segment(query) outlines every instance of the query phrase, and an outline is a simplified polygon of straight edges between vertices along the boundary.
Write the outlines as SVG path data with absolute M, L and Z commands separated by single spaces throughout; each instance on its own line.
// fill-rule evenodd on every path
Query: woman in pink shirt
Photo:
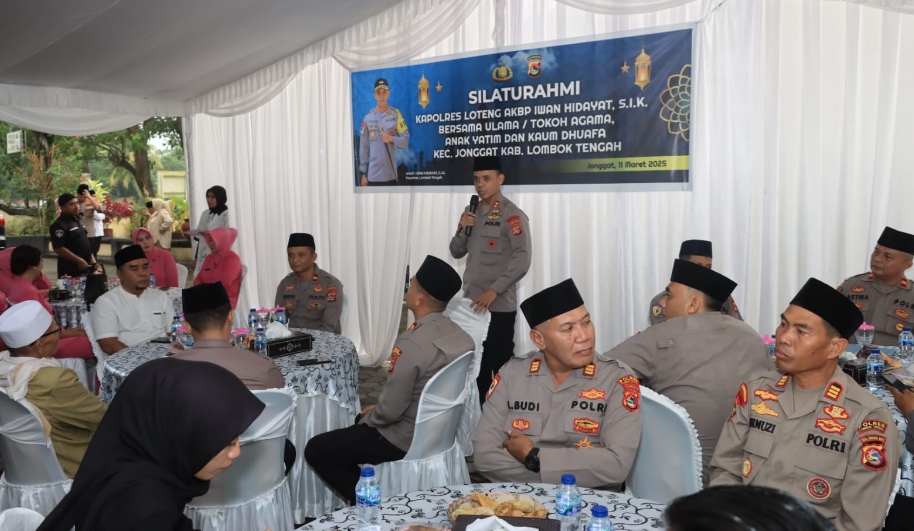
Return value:
M 194 285 L 205 283 L 221 282 L 226 289 L 233 309 L 236 308 L 242 280 L 242 266 L 239 255 L 230 250 L 237 236 L 237 229 L 221 227 L 204 233 L 206 242 L 211 250 L 210 254 L 206 256 L 199 273 L 194 280 Z
M 6 291 L 9 287 L 14 275 L 10 271 L 10 259 L 15 247 L 10 247 L 0 252 L 0 291 Z M 50 281 L 47 276 L 42 273 L 40 277 L 36 279 L 33 283 L 43 297 L 47 297 L 47 292 L 52 287 Z
M 10 272 L 12 276 L 6 296 L 10 303 L 16 304 L 31 300 L 39 302 L 54 318 L 54 313 L 52 307 L 34 284 L 34 280 L 42 278 L 43 260 L 40 250 L 30 245 L 22 245 L 15 248 L 10 260 Z M 80 328 L 62 328 L 56 358 L 90 358 L 94 356 L 89 340 L 84 329 Z
M 133 242 L 141 246 L 149 262 L 149 268 L 150 274 L 155 276 L 156 284 L 156 288 L 165 289 L 179 287 L 178 276 L 175 259 L 169 251 L 155 247 L 155 242 L 151 232 L 146 228 L 138 228 L 133 232 L 132 237 Z

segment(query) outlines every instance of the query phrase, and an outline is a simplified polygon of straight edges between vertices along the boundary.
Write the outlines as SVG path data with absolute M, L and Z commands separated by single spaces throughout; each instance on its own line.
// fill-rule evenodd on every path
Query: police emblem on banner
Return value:
M 541 62 L 542 60 L 542 56 L 537 54 L 538 55 L 531 55 L 527 57 L 528 65 L 528 69 L 527 73 L 528 77 L 533 78 L 539 77 L 542 72 Z

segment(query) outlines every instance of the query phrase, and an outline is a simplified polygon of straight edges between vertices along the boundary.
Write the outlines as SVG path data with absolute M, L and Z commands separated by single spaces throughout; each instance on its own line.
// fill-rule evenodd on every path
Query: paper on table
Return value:
M 525 527 L 519 527 L 513 526 L 496 516 L 490 516 L 490 517 L 478 519 L 467 526 L 465 531 L 496 531 L 500 529 L 503 529 L 507 531 L 537 531 L 537 528 Z

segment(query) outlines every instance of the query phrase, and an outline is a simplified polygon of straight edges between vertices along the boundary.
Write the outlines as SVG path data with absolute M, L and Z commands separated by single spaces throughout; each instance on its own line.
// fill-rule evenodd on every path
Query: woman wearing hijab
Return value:
M 153 207 L 152 208 L 153 212 L 147 223 L 147 227 L 154 240 L 154 244 L 158 244 L 162 248 L 167 250 L 171 248 L 173 219 L 171 216 L 169 208 L 166 202 L 158 198 L 152 200 Z
M 221 227 L 204 233 L 205 240 L 210 249 L 210 253 L 205 259 L 199 272 L 194 279 L 194 286 L 205 283 L 221 282 L 229 296 L 232 309 L 236 308 L 242 280 L 242 265 L 239 256 L 230 249 L 237 236 L 237 229 Z
M 183 513 L 186 503 L 208 492 L 210 480 L 225 470 L 240 453 L 238 438 L 266 407 L 244 384 L 226 369 L 210 363 L 165 358 L 147 362 L 133 371 L 119 389 L 86 453 L 70 491 L 39 527 L 38 531 L 69 531 L 74 525 L 76 531 L 191 531 L 192 523 Z
M 11 255 L 10 266 L 11 279 L 5 296 L 11 304 L 23 303 L 27 301 L 37 301 L 52 318 L 54 314 L 53 309 L 39 289 L 35 287 L 34 282 L 43 276 L 43 260 L 40 249 L 29 245 L 17 246 Z M 87 359 L 95 356 L 84 328 L 61 328 L 59 345 L 57 349 L 57 358 L 82 358 Z
M 132 242 L 141 246 L 149 262 L 149 270 L 150 274 L 155 276 L 156 284 L 156 288 L 165 289 L 179 287 L 178 275 L 176 266 L 176 262 L 171 252 L 161 249 L 155 247 L 154 237 L 150 230 L 145 228 L 137 228 L 132 235 Z
M 214 186 L 206 191 L 206 198 L 208 209 L 202 213 L 196 229 L 201 232 L 212 230 L 221 227 L 229 228 L 229 213 L 226 205 L 227 199 L 227 195 L 225 189 L 220 186 Z M 195 237 L 194 260 L 191 267 L 195 270 L 195 276 L 199 273 L 206 256 L 209 254 L 210 250 L 202 235 Z
M 0 291 L 6 292 L 9 288 L 13 276 L 10 270 L 11 257 L 15 247 L 10 247 L 0 252 Z M 47 276 L 42 273 L 40 277 L 32 282 L 34 286 L 38 289 L 42 297 L 47 297 L 48 291 L 52 286 L 50 281 Z

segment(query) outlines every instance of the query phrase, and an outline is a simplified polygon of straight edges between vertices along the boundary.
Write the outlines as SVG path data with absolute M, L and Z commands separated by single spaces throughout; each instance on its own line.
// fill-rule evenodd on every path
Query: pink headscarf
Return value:
M 230 251 L 233 244 L 237 237 L 237 230 L 233 228 L 220 227 L 204 233 L 207 242 L 211 241 L 215 242 L 216 246 L 215 254 L 221 255 L 227 251 Z
M 154 237 L 150 230 L 146 228 L 142 227 L 136 229 L 132 234 L 132 240 L 134 244 L 138 244 L 138 238 L 141 232 L 144 232 L 152 238 L 154 239 Z

